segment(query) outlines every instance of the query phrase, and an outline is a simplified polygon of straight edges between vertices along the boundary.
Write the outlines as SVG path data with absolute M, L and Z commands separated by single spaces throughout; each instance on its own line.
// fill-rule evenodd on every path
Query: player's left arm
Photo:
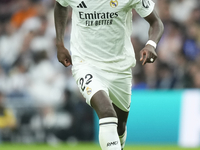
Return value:
M 142 65 L 145 65 L 147 63 L 153 63 L 157 57 L 157 55 L 155 51 L 157 43 L 158 43 L 162 35 L 164 30 L 164 26 L 161 20 L 157 14 L 155 10 L 153 10 L 151 14 L 144 18 L 150 25 L 149 32 L 149 41 L 151 42 L 147 42 L 146 46 L 140 51 L 140 61 L 142 61 Z

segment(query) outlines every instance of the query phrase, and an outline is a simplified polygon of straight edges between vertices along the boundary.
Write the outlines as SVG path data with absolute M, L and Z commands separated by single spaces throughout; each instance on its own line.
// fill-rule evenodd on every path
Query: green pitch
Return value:
M 98 144 L 90 143 L 82 143 L 78 144 L 61 144 L 52 146 L 48 145 L 40 144 L 38 145 L 34 144 L 36 145 L 30 144 L 32 145 L 18 144 L 0 144 L 0 150 L 101 150 Z M 154 145 L 149 146 L 145 145 L 146 146 L 132 145 L 127 145 L 124 150 L 199 150 L 199 148 L 181 148 L 177 146 L 152 146 Z

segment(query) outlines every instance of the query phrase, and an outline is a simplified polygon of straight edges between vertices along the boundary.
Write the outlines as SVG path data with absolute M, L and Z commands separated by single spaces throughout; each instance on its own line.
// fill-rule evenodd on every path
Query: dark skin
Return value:
M 164 29 L 163 23 L 162 22 L 155 11 L 155 9 L 150 15 L 144 18 L 150 25 L 149 34 L 149 40 L 151 40 L 155 42 L 156 43 L 158 43 L 163 33 Z M 151 44 L 150 46 L 149 44 L 145 46 L 140 52 L 140 61 L 142 61 L 142 65 L 145 65 L 147 63 L 153 63 L 156 60 L 157 56 L 156 51 L 155 53 L 155 49 Z M 152 57 L 154 61 L 152 62 L 150 60 Z
M 92 107 L 96 112 L 99 118 L 99 119 L 107 117 L 117 117 L 118 119 L 118 134 L 122 136 L 125 131 L 126 125 L 129 112 L 126 112 L 117 107 L 115 104 L 111 103 L 111 101 L 108 95 L 103 91 L 98 91 L 98 92 L 94 94 L 91 100 L 91 105 Z M 66 7 L 62 7 L 57 1 L 56 3 L 54 13 L 55 18 L 56 36 L 57 55 L 59 62 L 60 62 L 66 67 L 72 65 L 71 57 L 68 50 L 64 47 L 63 39 L 64 37 L 64 30 L 66 25 L 67 15 L 67 9 Z M 149 34 L 149 40 L 156 42 L 154 43 L 158 43 L 160 39 L 164 29 L 163 24 L 155 11 L 153 11 L 150 15 L 144 18 L 150 25 Z M 156 60 L 157 56 L 155 49 L 153 46 L 148 44 L 140 51 L 140 60 L 144 66 L 147 63 L 152 63 Z M 153 58 L 153 62 L 150 61 L 151 58 Z
M 57 57 L 60 63 L 61 63 L 66 67 L 70 66 L 71 65 L 72 65 L 71 57 L 68 50 L 64 47 L 64 42 L 63 42 L 65 30 L 66 25 L 67 21 L 67 7 L 63 7 L 57 2 L 56 2 L 54 10 L 55 27 L 56 29 L 56 41 L 57 53 Z

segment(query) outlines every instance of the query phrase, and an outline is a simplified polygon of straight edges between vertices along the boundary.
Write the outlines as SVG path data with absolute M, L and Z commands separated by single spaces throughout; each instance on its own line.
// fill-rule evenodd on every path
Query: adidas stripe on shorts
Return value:
M 91 65 L 86 62 L 82 62 L 81 64 L 75 65 L 72 66 L 72 72 L 73 76 L 75 79 L 79 89 L 82 94 L 86 100 L 86 103 L 90 105 L 90 101 L 93 95 L 100 90 L 102 90 L 106 92 L 110 98 L 112 102 L 113 103 L 118 107 L 124 111 L 128 111 L 130 110 L 131 96 L 132 76 L 131 68 L 123 72 L 117 73 L 110 72 L 99 69 L 96 67 Z

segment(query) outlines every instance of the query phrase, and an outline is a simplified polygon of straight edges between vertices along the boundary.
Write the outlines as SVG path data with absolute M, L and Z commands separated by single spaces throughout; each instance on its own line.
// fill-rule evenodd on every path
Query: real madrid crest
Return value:
M 113 8 L 117 7 L 118 5 L 118 1 L 116 0 L 111 0 L 110 2 L 110 6 Z
M 88 87 L 86 89 L 88 95 L 90 95 L 92 91 L 92 89 Z

